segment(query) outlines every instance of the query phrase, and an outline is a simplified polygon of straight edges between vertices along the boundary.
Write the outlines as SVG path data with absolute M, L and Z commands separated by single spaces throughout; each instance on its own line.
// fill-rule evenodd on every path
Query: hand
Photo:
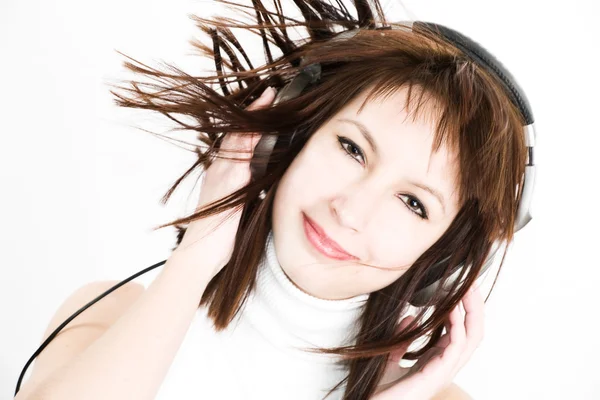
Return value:
M 450 314 L 446 325 L 446 332 L 434 347 L 427 352 L 410 368 L 406 372 L 398 382 L 373 396 L 371 400 L 429 400 L 450 385 L 458 371 L 464 366 L 483 339 L 484 323 L 484 301 L 478 287 L 465 295 L 461 301 L 465 310 L 464 318 L 458 305 Z M 391 353 L 390 357 L 391 361 L 385 372 L 388 376 L 392 369 L 400 369 L 397 364 L 409 347 L 409 342 L 405 346 Z M 402 320 L 398 327 L 399 331 L 405 328 L 414 317 L 410 316 Z
M 199 204 L 197 210 L 216 200 L 220 199 L 236 191 L 249 183 L 251 176 L 249 165 L 254 149 L 262 134 L 254 133 L 248 135 L 229 133 L 223 140 L 218 152 L 219 157 L 215 157 L 210 167 L 206 170 L 200 193 Z M 231 210 L 193 221 L 188 226 L 180 244 L 175 251 L 182 252 L 193 251 L 200 246 L 202 250 L 203 267 L 214 269 L 213 276 L 217 274 L 230 260 L 235 242 L 235 238 L 242 212 L 241 208 L 237 210 Z M 262 95 L 246 108 L 251 110 L 269 105 L 274 100 L 276 91 L 272 89 L 266 89 Z M 231 160 L 227 158 L 245 158 L 243 161 Z

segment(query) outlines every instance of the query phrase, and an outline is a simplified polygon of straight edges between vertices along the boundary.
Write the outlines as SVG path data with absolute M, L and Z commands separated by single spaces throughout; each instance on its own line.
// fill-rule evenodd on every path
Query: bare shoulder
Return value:
M 473 398 L 465 391 L 456 384 L 452 382 L 452 384 L 432 398 L 431 400 L 473 400 Z
M 20 392 L 25 392 L 43 380 L 53 371 L 67 362 L 81 352 L 102 335 L 122 314 L 130 306 L 134 303 L 145 290 L 143 285 L 133 282 L 129 282 L 95 303 L 65 326 L 48 345 L 36 358 L 32 366 L 31 376 L 22 386 Z M 72 292 L 59 307 L 49 322 L 41 342 L 45 341 L 55 329 L 74 313 L 86 304 L 118 283 L 120 281 L 96 281 L 84 285 Z

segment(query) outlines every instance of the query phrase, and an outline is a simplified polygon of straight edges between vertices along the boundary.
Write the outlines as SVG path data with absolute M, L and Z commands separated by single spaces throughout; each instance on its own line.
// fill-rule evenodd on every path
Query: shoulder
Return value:
M 67 298 L 58 310 L 69 311 L 72 306 L 77 306 L 78 309 L 85 304 L 79 304 L 84 301 L 87 303 L 116 285 L 122 281 L 110 280 L 98 281 L 88 283 L 78 288 L 72 293 Z M 111 298 L 110 302 L 114 304 L 119 303 L 127 302 L 136 298 L 145 291 L 145 287 L 139 283 L 133 282 L 128 282 L 112 292 L 104 298 L 96 303 L 86 311 L 90 310 L 97 305 L 101 304 L 103 300 Z
M 467 392 L 462 389 L 457 384 L 453 383 L 452 384 L 432 398 L 431 400 L 474 400 Z
M 145 290 L 143 285 L 133 282 L 128 282 L 96 302 L 70 322 L 56 337 L 53 341 L 65 336 L 77 329 L 87 329 L 102 332 L 112 324 Z M 51 319 L 44 335 L 44 340 L 62 323 L 75 312 L 100 295 L 117 285 L 120 281 L 107 280 L 91 282 L 79 287 L 68 296 L 59 307 Z
M 120 317 L 125 310 L 134 303 L 145 290 L 143 285 L 133 282 L 129 282 L 95 303 L 79 315 L 63 328 L 40 354 L 36 358 L 31 371 L 31 376 L 22 386 L 21 391 L 25 392 L 28 388 L 45 379 L 50 373 L 70 360 L 96 340 Z M 98 281 L 85 284 L 74 291 L 63 301 L 49 321 L 41 342 L 43 342 L 52 334 L 54 330 L 79 309 L 95 298 L 120 282 L 118 281 Z
M 71 329 L 77 326 L 81 326 L 88 322 L 92 322 L 103 324 L 111 323 L 145 291 L 145 287 L 139 283 L 129 282 L 99 300 L 74 319 L 67 327 Z M 120 281 L 105 280 L 107 281 L 97 281 L 88 283 L 78 288 L 70 294 L 58 308 L 48 325 L 47 330 L 44 336 L 46 337 L 65 320 L 82 307 L 94 299 L 118 284 Z M 98 325 L 97 328 L 102 330 L 103 326 Z M 62 333 L 55 338 L 58 338 Z

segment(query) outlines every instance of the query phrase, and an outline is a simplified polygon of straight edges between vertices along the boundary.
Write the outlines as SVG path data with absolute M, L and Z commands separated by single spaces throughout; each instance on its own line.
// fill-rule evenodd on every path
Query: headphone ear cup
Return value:
M 282 101 L 290 100 L 300 95 L 307 86 L 315 83 L 321 79 L 321 65 L 317 63 L 305 66 L 289 83 L 279 90 L 272 104 L 275 105 Z M 302 65 L 307 63 L 307 59 L 303 59 Z
M 255 147 L 254 155 L 250 163 L 251 176 L 254 180 L 266 175 L 267 171 L 272 163 L 272 154 L 275 149 L 292 146 L 300 135 L 297 135 L 299 129 L 296 129 L 286 144 L 280 136 L 266 135 L 262 135 L 259 141 Z M 278 92 L 271 105 L 275 105 L 282 101 L 288 100 L 299 96 L 307 86 L 313 84 L 319 80 L 321 76 L 321 68 L 320 64 L 310 64 L 302 69 L 292 80 Z M 266 156 L 268 161 L 265 163 L 258 163 L 256 154 L 261 154 Z M 303 60 L 303 64 L 307 60 Z
M 434 280 L 425 280 L 420 289 L 417 290 L 409 302 L 416 307 L 422 307 L 428 304 L 431 300 L 441 284 L 441 278 Z M 447 269 L 450 256 L 449 256 L 430 267 L 430 271 L 428 271 L 428 276 L 439 276 L 443 275 L 443 271 Z M 463 265 L 462 263 L 447 280 L 451 283 L 454 281 L 455 274 L 459 273 Z
M 441 285 L 441 279 L 438 279 L 432 282 L 426 280 L 423 287 L 417 290 L 409 302 L 412 305 L 416 307 L 422 307 L 428 305 L 437 290 L 442 290 L 446 295 L 450 294 L 452 286 L 454 285 L 460 274 L 462 269 L 465 267 L 465 262 L 461 262 L 455 269 L 449 277 L 445 280 L 444 285 Z M 488 255 L 484 261 L 481 269 L 477 276 L 476 280 L 480 279 L 493 263 L 495 259 L 495 256 L 503 243 L 496 240 L 492 246 Z M 431 268 L 430 276 L 439 276 L 443 275 L 443 271 L 448 268 L 449 256 L 434 265 Z

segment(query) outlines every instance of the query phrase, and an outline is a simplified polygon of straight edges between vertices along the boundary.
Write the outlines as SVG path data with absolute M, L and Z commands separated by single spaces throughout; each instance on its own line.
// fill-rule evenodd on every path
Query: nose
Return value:
M 347 229 L 357 232 L 363 231 L 371 208 L 367 203 L 367 198 L 362 194 L 358 193 L 351 196 L 343 195 L 339 195 L 333 198 L 330 203 L 330 208 L 334 218 L 339 225 Z

